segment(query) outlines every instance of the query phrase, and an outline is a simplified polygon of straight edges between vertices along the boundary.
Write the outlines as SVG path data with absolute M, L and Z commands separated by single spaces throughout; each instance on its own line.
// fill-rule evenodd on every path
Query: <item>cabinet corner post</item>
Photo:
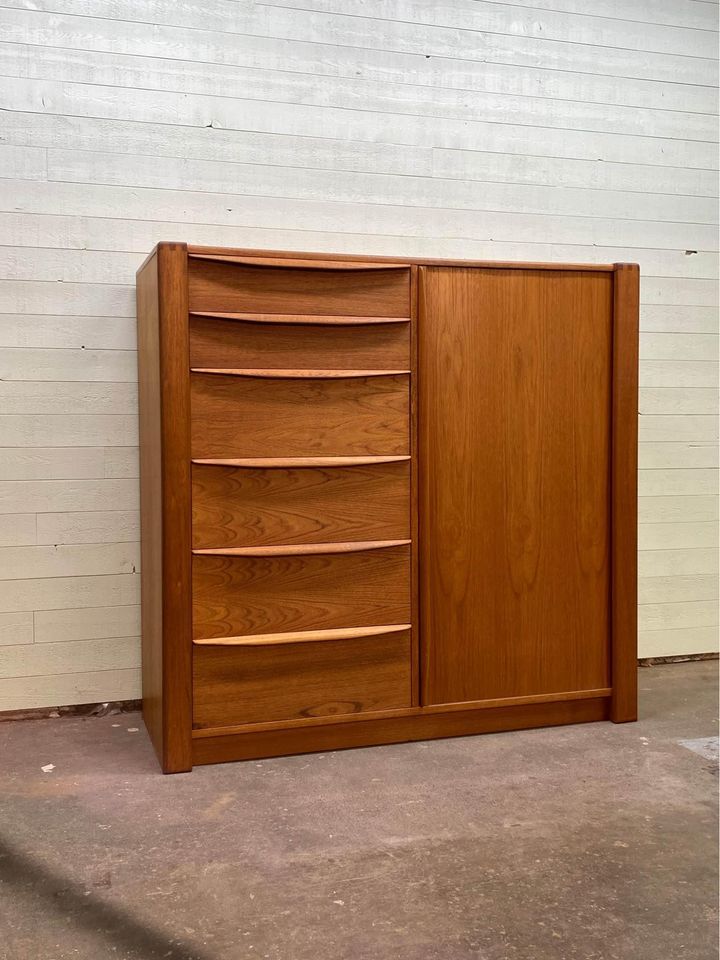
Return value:
M 143 717 L 164 773 L 188 771 L 192 768 L 191 691 L 192 679 L 189 393 L 187 247 L 183 243 L 159 243 L 137 273 L 141 536 L 142 544 L 142 663 Z
M 638 383 L 639 295 L 639 267 L 635 264 L 614 264 L 611 461 L 611 681 L 612 689 L 610 719 L 617 723 L 637 720 L 637 549 Z

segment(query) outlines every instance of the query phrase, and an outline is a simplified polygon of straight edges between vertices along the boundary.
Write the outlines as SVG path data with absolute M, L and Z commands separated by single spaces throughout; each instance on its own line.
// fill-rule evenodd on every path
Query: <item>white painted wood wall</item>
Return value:
M 0 710 L 139 696 L 138 480 L 134 297 L 134 270 L 157 240 L 366 253 L 557 261 L 639 261 L 642 271 L 640 540 L 641 656 L 695 653 L 717 649 L 717 299 L 716 4 L 697 0 L 513 0 L 284 0 L 256 3 L 245 0 L 0 0 L 0 406 Z

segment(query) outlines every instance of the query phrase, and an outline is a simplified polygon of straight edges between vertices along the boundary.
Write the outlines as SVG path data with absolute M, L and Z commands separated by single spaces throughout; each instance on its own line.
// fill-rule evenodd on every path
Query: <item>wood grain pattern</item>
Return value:
M 192 761 L 190 740 L 192 701 L 191 644 L 192 632 L 191 587 L 191 535 L 190 412 L 189 365 L 187 331 L 188 302 L 187 293 L 187 253 L 185 244 L 161 244 L 158 249 L 161 342 L 160 351 L 161 408 L 163 441 L 163 638 L 165 726 L 165 748 L 164 769 L 168 772 L 178 772 L 190 769 Z
M 193 555 L 204 556 L 263 557 L 327 555 L 362 552 L 383 549 L 410 544 L 410 540 L 384 540 L 382 541 L 360 541 L 324 543 L 290 544 L 244 547 L 230 547 L 193 550 Z
M 353 269 L 291 269 L 206 261 L 191 259 L 188 266 L 190 310 L 194 312 L 238 312 L 325 315 L 348 315 L 407 318 L 409 303 L 409 270 L 385 269 L 368 271 Z
M 408 739 L 607 717 L 612 695 L 627 715 L 633 689 L 610 685 L 610 471 L 624 478 L 622 456 L 611 461 L 611 407 L 629 403 L 628 382 L 620 400 L 612 394 L 613 291 L 632 314 L 632 294 L 608 270 L 570 271 L 443 268 L 400 265 L 403 322 L 383 324 L 275 323 L 277 316 L 300 318 L 305 305 L 245 304 L 250 320 L 190 316 L 191 366 L 186 339 L 184 381 L 189 387 L 193 496 L 192 546 L 183 562 L 192 564 L 191 655 L 194 690 L 192 756 L 200 762 L 249 755 Z M 206 261 L 202 271 L 229 270 L 217 283 L 245 296 L 245 272 L 265 274 L 266 286 L 249 281 L 258 296 L 299 296 L 335 295 L 327 278 L 362 274 L 374 297 L 387 271 L 306 270 L 303 264 L 264 266 Z M 347 318 L 348 306 L 322 307 L 307 317 Z M 617 614 L 625 629 L 625 666 L 615 661 L 613 677 L 628 666 L 627 619 Z M 612 439 L 626 449 L 627 434 Z M 419 641 L 417 585 L 421 588 Z
M 287 269 L 344 270 L 359 270 L 364 271 L 373 270 L 406 269 L 409 264 L 405 263 L 382 264 L 375 261 L 360 262 L 351 260 L 345 261 L 336 258 L 312 260 L 279 256 L 273 257 L 246 256 L 192 253 L 190 259 L 239 264 L 265 268 L 278 267 Z
M 194 645 L 233 646 L 264 646 L 281 645 L 292 643 L 325 642 L 346 639 L 358 639 L 411 630 L 411 624 L 396 624 L 398 625 L 368 627 L 340 628 L 325 630 L 298 631 L 285 633 L 261 634 L 250 636 L 226 637 L 209 640 L 194 640 Z
M 242 368 L 227 369 L 191 368 L 191 373 L 204 374 L 211 374 L 217 376 L 247 377 L 261 379 L 364 379 L 376 377 L 408 375 L 411 371 L 407 369 L 397 370 L 315 369 L 272 369 Z
M 333 455 L 409 455 L 409 376 L 386 376 L 363 379 L 313 380 L 273 380 L 193 374 L 191 380 L 192 458 Z
M 617 264 L 614 276 L 614 290 L 612 426 L 612 465 L 611 484 L 612 506 L 611 614 L 612 636 L 612 688 L 611 718 L 615 723 L 637 720 L 637 657 L 638 653 L 637 568 L 638 364 L 639 271 L 635 264 Z
M 141 483 L 143 550 L 149 566 L 143 565 L 143 609 L 144 697 L 149 730 L 165 772 L 177 772 L 191 769 L 191 562 L 189 362 L 187 348 L 187 322 L 186 247 L 182 244 L 159 244 L 156 256 L 150 259 L 138 274 L 139 362 L 142 391 L 143 476 Z
M 565 691 L 556 693 L 459 703 L 386 709 L 372 712 L 372 717 L 349 714 L 332 718 L 332 722 L 338 724 L 362 722 L 369 719 L 375 720 L 386 719 L 404 719 L 416 717 L 427 717 L 455 712 L 483 711 L 509 707 L 523 707 L 541 704 L 552 704 L 591 699 L 605 699 L 608 712 L 611 693 L 610 687 L 595 690 L 575 691 Z M 323 717 L 304 717 L 289 720 L 260 722 L 252 724 L 232 724 L 221 729 L 212 727 L 193 730 L 193 738 L 215 737 L 219 732 L 226 736 L 230 735 L 302 728 L 308 728 L 329 722 Z
M 264 324 L 254 321 L 232 320 L 190 315 L 190 364 L 196 368 L 286 368 L 367 369 L 372 370 L 403 369 L 409 366 L 409 324 L 396 322 L 371 325 L 354 326 L 333 324 L 323 325 Z
M 315 326 L 358 326 L 391 324 L 395 325 L 409 323 L 409 317 L 401 317 L 326 315 L 290 314 L 269 314 L 235 313 L 199 312 L 195 311 L 190 314 L 191 319 L 198 318 L 220 319 L 257 324 Z
M 201 640 L 229 636 L 402 623 L 410 622 L 410 591 L 409 546 L 399 546 L 382 550 L 334 555 L 266 557 L 260 558 L 204 556 L 193 556 L 193 599 L 194 637 Z
M 326 717 L 410 706 L 410 685 L 409 630 L 357 640 L 335 640 L 321 644 L 305 643 L 268 647 L 196 647 L 194 651 L 194 726 L 202 727 L 308 717 Z
M 417 712 L 407 716 L 368 718 L 354 717 L 290 728 L 252 731 L 214 736 L 193 737 L 193 762 L 197 764 L 217 763 L 263 757 L 277 756 L 448 737 L 578 723 L 594 722 L 608 719 L 609 701 L 603 698 L 504 706 L 488 709 L 435 713 Z
M 271 468 L 223 467 L 192 464 L 193 549 L 224 547 L 379 539 L 410 539 L 410 460 L 341 466 L 320 459 L 316 465 L 294 467 L 289 460 Z
M 422 641 L 424 657 L 423 704 L 446 703 L 608 687 L 609 683 L 609 481 L 612 279 L 608 274 L 430 268 L 421 270 L 422 301 L 420 322 L 421 564 Z
M 220 459 L 216 458 L 202 459 L 193 459 L 192 464 L 267 469 L 285 469 L 309 467 L 345 467 L 404 462 L 412 458 L 408 455 L 395 456 L 318 457 L 281 457 Z
M 410 412 L 411 488 L 410 492 L 411 554 L 411 598 L 412 612 L 411 619 L 415 627 L 411 635 L 411 669 L 412 675 L 411 694 L 413 706 L 419 706 L 421 697 L 420 646 L 419 559 L 420 555 L 419 534 L 419 480 L 418 405 L 419 391 L 418 387 L 419 315 L 419 270 L 417 266 L 411 266 L 410 301 L 411 330 L 410 363 L 412 372 L 410 386 Z

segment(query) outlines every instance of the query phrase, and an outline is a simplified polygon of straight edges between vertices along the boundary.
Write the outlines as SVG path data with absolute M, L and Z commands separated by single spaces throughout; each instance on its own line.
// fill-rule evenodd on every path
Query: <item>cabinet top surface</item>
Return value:
M 297 261 L 320 261 L 324 263 L 371 264 L 385 264 L 389 266 L 424 266 L 546 270 L 564 271 L 611 272 L 621 267 L 637 267 L 633 263 L 611 264 L 500 261 L 448 259 L 421 257 L 396 257 L 339 253 L 267 250 L 263 249 L 199 246 L 176 242 L 162 242 L 157 244 L 145 262 L 151 258 L 160 247 L 185 248 L 188 255 L 204 258 L 221 257 L 251 258 L 258 261 L 264 260 L 283 261 L 294 261 L 293 265 L 297 265 Z

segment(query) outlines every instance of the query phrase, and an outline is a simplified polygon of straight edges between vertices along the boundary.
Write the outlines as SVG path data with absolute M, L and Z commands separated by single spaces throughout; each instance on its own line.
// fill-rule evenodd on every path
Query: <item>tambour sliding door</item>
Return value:
M 610 685 L 610 491 L 613 273 L 607 272 L 427 267 L 420 270 L 419 367 L 422 703 L 440 704 L 542 696 L 546 694 L 607 695 Z

